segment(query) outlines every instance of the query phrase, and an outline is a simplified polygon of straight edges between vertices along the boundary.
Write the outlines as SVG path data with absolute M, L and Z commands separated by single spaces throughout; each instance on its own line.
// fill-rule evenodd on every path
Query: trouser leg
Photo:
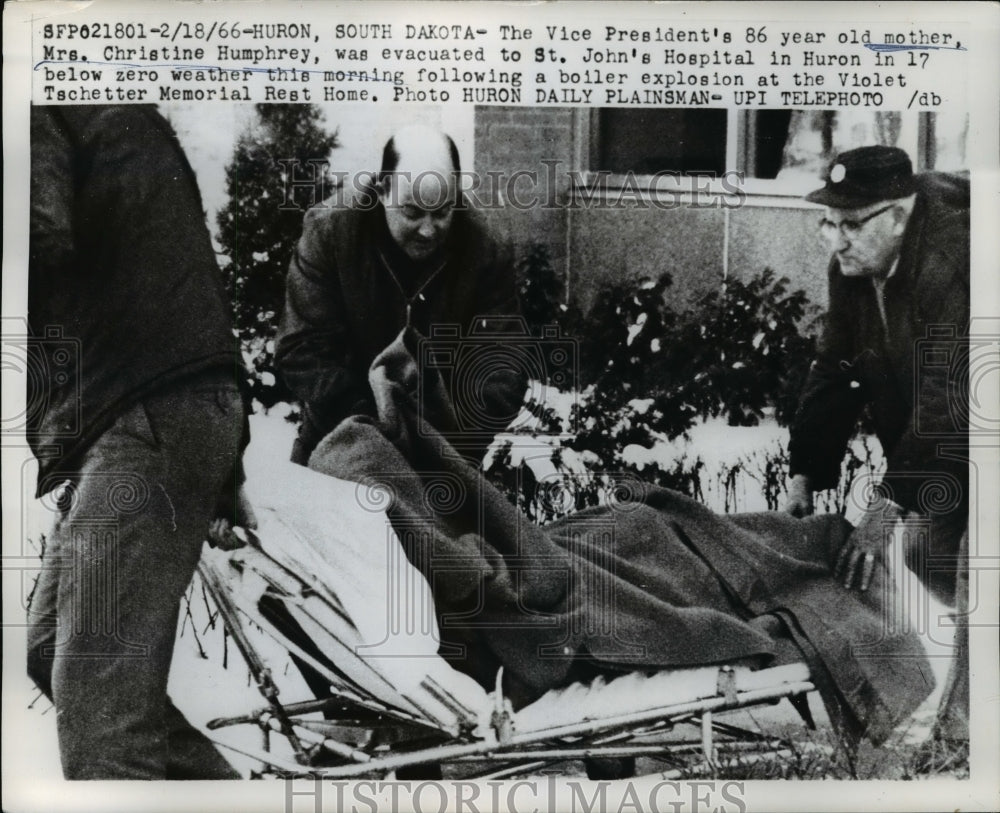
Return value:
M 969 696 L 970 662 L 968 617 L 969 607 L 968 530 L 962 536 L 959 557 L 959 569 L 957 573 L 954 654 L 932 733 L 934 739 L 954 741 L 969 741 Z
M 168 757 L 165 778 L 173 780 L 190 779 L 238 779 L 242 776 L 236 771 L 202 732 L 193 726 L 167 697 L 164 720 L 168 741 Z
M 57 600 L 60 577 L 60 563 L 57 556 L 52 552 L 54 538 L 58 532 L 57 527 L 48 541 L 43 558 L 41 571 L 29 599 L 27 617 L 27 670 L 29 676 L 48 699 L 52 700 L 52 651 L 56 636 L 55 632 Z
M 953 656 L 932 735 L 933 739 L 968 740 L 969 690 L 969 659 L 967 618 L 968 608 L 968 516 L 961 512 L 925 518 L 907 540 L 906 564 L 917 576 L 930 595 L 945 605 L 955 608 L 955 632 Z
M 968 553 L 962 554 L 963 534 L 967 533 L 968 515 L 958 513 L 924 518 L 912 525 L 914 529 L 906 540 L 905 555 L 906 565 L 937 600 L 951 608 L 957 605 L 957 584 Z
M 33 623 L 29 667 L 36 676 L 50 674 L 64 772 L 67 778 L 163 778 L 170 773 L 186 774 L 199 763 L 173 770 L 170 766 L 186 759 L 175 747 L 204 745 L 168 701 L 166 690 L 181 597 L 194 572 L 207 526 L 224 483 L 231 477 L 237 457 L 242 418 L 237 395 L 189 391 L 151 398 L 128 411 L 89 450 L 76 477 L 72 502 L 58 524 L 45 556 L 56 565 L 43 570 L 35 621 L 40 621 L 46 608 L 55 605 L 55 625 L 45 634 Z M 218 776 L 221 757 L 211 749 L 213 756 L 196 775 Z

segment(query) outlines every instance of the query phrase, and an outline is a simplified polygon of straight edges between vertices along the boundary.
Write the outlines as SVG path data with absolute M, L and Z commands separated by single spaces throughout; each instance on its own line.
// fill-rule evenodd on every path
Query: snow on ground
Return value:
M 220 622 L 213 622 L 197 580 L 192 587 L 189 604 L 182 613 L 169 690 L 177 706 L 199 727 L 214 717 L 242 714 L 265 705 L 231 639 L 225 642 Z M 645 454 L 660 465 L 682 458 L 700 457 L 707 473 L 717 472 L 739 460 L 762 459 L 762 452 L 778 450 L 785 441 L 784 431 L 774 423 L 756 427 L 730 427 L 719 421 L 707 421 L 693 428 L 685 438 L 634 455 Z M 910 625 L 923 637 L 939 688 L 920 709 L 912 731 L 914 739 L 921 739 L 931 721 L 950 662 L 951 629 L 944 607 L 935 603 L 898 561 L 894 568 L 899 584 L 897 623 Z M 23 698 L 14 704 L 17 718 L 5 722 L 32 732 L 19 749 L 15 761 L 29 771 L 33 781 L 44 782 L 60 779 L 54 712 L 46 699 L 36 700 L 38 694 L 20 669 L 9 667 L 14 660 L 8 659 L 5 673 L 7 698 Z M 296 427 L 285 419 L 290 408 L 281 404 L 267 414 L 259 413 L 251 417 L 252 440 L 244 459 L 250 497 L 259 489 L 266 488 L 277 461 L 287 461 Z M 274 660 L 275 676 L 282 688 L 282 700 L 306 699 L 308 691 L 279 645 L 258 633 L 254 641 Z M 245 726 L 211 734 L 218 740 L 256 749 L 261 747 L 261 735 L 254 727 Z M 750 476 L 739 487 L 739 510 L 762 510 L 761 486 Z M 43 529 L 51 515 L 36 501 L 25 516 L 25 528 L 36 534 Z M 224 751 L 233 764 L 247 776 L 254 762 L 234 752 Z M 706 488 L 706 501 L 717 500 L 721 494 Z M 537 438 L 532 448 L 539 457 Z M 522 451 L 531 460 L 527 444 Z

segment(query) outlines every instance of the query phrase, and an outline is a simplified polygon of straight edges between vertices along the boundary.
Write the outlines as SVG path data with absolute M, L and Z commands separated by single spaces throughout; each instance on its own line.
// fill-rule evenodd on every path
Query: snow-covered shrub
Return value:
M 577 384 L 571 398 L 553 398 L 552 382 L 539 382 L 531 391 L 548 394 L 542 403 L 529 400 L 516 431 L 498 436 L 484 462 L 485 472 L 531 517 L 541 523 L 604 500 L 628 479 L 669 487 L 703 501 L 720 511 L 776 509 L 783 501 L 787 474 L 787 431 L 814 349 L 815 309 L 801 290 L 789 291 L 789 282 L 767 270 L 749 280 L 729 279 L 682 311 L 672 308 L 670 273 L 625 284 L 605 283 L 586 317 L 564 302 L 564 286 L 543 248 L 534 246 L 521 264 L 521 289 L 528 323 L 538 336 L 545 325 L 557 325 L 562 336 L 577 339 L 578 356 Z M 820 499 L 820 504 L 842 512 L 847 499 L 847 486 Z M 874 464 L 852 453 L 845 460 L 845 475 Z M 751 442 L 735 449 L 731 436 L 740 428 L 758 427 L 758 431 L 740 434 Z
M 322 128 L 320 110 L 308 104 L 257 104 L 255 121 L 238 139 L 232 160 L 226 168 L 228 203 L 217 215 L 218 239 L 223 254 L 222 268 L 231 301 L 243 357 L 250 374 L 249 385 L 253 398 L 266 408 L 292 398 L 274 368 L 274 340 L 284 300 L 284 283 L 288 265 L 301 232 L 304 212 L 334 190 L 327 161 L 338 140 L 336 134 L 329 134 Z
M 728 279 L 719 288 L 704 295 L 679 321 L 679 327 L 672 339 L 678 352 L 673 356 L 681 385 L 700 415 L 723 415 L 731 425 L 754 425 L 770 410 L 782 425 L 791 421 L 814 351 L 815 308 L 802 290 L 789 291 L 788 278 L 777 278 L 769 268 L 749 280 Z

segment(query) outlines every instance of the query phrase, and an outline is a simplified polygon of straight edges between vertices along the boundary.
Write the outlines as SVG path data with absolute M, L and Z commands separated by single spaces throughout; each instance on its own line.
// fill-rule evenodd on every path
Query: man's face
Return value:
M 429 171 L 416 174 L 403 172 L 393 175 L 380 195 L 385 210 L 388 229 L 394 241 L 411 260 L 420 261 L 432 256 L 444 245 L 451 227 L 455 197 L 454 184 L 451 174 L 437 171 Z
M 887 275 L 900 248 L 905 220 L 904 212 L 892 202 L 883 201 L 878 203 L 855 209 L 827 208 L 826 215 L 821 222 L 821 231 L 833 248 L 839 261 L 841 272 L 848 277 L 865 277 L 882 278 Z

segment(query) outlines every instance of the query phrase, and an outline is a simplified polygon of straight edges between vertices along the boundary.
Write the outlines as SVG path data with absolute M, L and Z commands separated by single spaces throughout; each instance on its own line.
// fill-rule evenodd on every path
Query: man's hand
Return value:
M 236 528 L 255 530 L 258 526 L 256 515 L 247 497 L 244 486 L 241 484 L 236 490 L 234 506 L 227 512 L 224 508 L 220 513 L 209 525 L 208 538 L 211 545 L 220 549 L 229 551 L 244 547 L 247 543 L 247 538 L 236 533 Z
M 869 587 L 876 567 L 885 567 L 885 550 L 891 541 L 894 528 L 903 515 L 903 510 L 899 505 L 880 497 L 872 502 L 854 530 L 846 541 L 838 557 L 834 570 L 834 579 L 844 579 L 844 586 L 849 589 L 855 586 L 865 592 Z
M 799 474 L 792 478 L 788 488 L 788 497 L 783 510 L 791 515 L 799 518 L 812 515 L 814 510 L 813 491 L 809 478 L 805 475 Z

